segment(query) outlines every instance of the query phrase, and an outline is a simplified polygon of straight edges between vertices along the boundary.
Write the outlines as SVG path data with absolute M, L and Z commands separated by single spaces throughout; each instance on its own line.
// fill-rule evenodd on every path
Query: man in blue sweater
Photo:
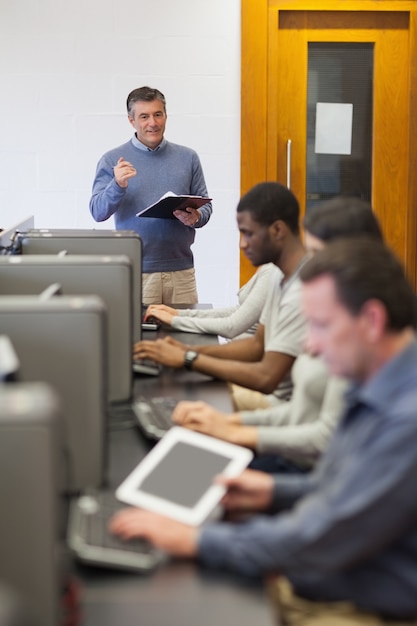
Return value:
M 322 355 L 333 374 L 345 376 L 353 382 L 347 396 L 346 408 L 332 441 L 313 472 L 307 475 L 271 475 L 248 470 L 236 479 L 220 479 L 227 489 L 224 504 L 229 511 L 265 511 L 244 521 L 210 523 L 198 529 L 135 508 L 122 511 L 112 521 L 110 530 L 127 539 L 141 535 L 172 554 L 198 558 L 206 566 L 229 569 L 254 576 L 278 574 L 274 586 L 283 624 L 293 626 L 348 626 L 390 624 L 417 624 L 417 502 L 415 485 L 417 470 L 417 346 L 414 328 L 416 299 L 399 262 L 382 243 L 364 239 L 348 239 L 332 243 L 308 262 L 299 272 L 303 287 L 303 306 L 308 326 L 307 348 Z
M 198 301 L 193 258 L 191 248 L 195 238 L 195 229 L 204 226 L 210 218 L 213 209 L 210 202 L 198 209 L 192 208 L 174 212 L 176 219 L 168 219 L 136 217 L 137 213 L 157 201 L 168 192 L 184 195 L 208 196 L 203 172 L 198 155 L 194 150 L 167 141 L 164 136 L 167 117 L 165 97 L 159 90 L 144 86 L 132 91 L 127 98 L 128 119 L 135 131 L 134 137 L 128 142 L 104 154 L 98 164 L 90 202 L 90 210 L 94 219 L 99 222 L 104 221 L 114 215 L 117 230 L 134 230 L 141 236 L 143 247 L 143 262 L 142 299 L 145 304 L 164 303 L 194 303 Z

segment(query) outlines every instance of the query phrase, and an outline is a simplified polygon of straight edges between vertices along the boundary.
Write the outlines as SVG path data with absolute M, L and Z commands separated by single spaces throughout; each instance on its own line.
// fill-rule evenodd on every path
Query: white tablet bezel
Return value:
M 224 487 L 213 483 L 202 496 L 195 506 L 191 508 L 171 502 L 163 498 L 141 491 L 140 487 L 143 481 L 179 441 L 186 444 L 222 455 L 231 458 L 221 475 L 232 477 L 239 475 L 247 466 L 253 458 L 252 450 L 177 426 L 173 426 L 159 441 L 118 487 L 115 494 L 120 501 L 142 508 L 147 509 L 193 526 L 199 525 L 205 521 L 219 503 L 225 491 Z

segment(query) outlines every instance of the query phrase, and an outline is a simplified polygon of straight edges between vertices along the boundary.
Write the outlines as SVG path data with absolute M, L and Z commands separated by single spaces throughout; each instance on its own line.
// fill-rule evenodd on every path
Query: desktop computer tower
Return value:
M 3 581 L 0 581 L 0 626 L 34 626 L 34 621 L 29 614 L 28 610 L 25 606 L 25 603 L 21 595 L 7 585 L 5 585 Z
M 66 475 L 64 444 L 62 433 L 59 400 L 55 392 L 45 383 L 14 383 L 0 383 L 0 509 L 1 513 L 0 536 L 0 595 L 3 599 L 0 621 L 2 626 L 60 626 L 60 599 L 62 588 L 66 583 L 67 569 L 67 557 L 65 543 L 66 510 L 62 497 Z
M 129 230 L 73 229 L 29 229 L 19 235 L 15 249 L 15 254 L 32 255 L 43 254 L 41 255 L 57 254 L 65 251 L 67 255 L 125 255 L 129 257 L 132 263 L 133 277 L 132 287 L 133 291 L 132 297 L 133 301 L 133 342 L 141 341 L 142 301 L 142 242 L 138 234 Z
M 88 487 L 100 487 L 106 480 L 107 412 L 107 368 L 106 310 L 104 303 L 96 296 L 52 297 L 48 301 L 36 296 L 0 296 L 0 326 L 2 333 L 10 338 L 19 360 L 19 381 L 24 382 L 42 381 L 50 385 L 57 393 L 61 403 L 64 433 L 68 451 L 68 474 L 67 489 L 71 494 Z M 19 456 L 15 454 L 15 463 L 19 462 Z

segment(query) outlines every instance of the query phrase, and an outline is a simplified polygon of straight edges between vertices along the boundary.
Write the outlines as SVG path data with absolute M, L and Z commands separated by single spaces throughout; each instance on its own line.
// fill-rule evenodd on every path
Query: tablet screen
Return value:
M 177 442 L 169 452 L 141 483 L 140 487 L 142 491 L 186 507 L 194 507 L 213 482 L 213 477 L 222 472 L 230 462 L 230 456 L 225 456 L 210 450 L 201 449 L 183 442 Z
M 199 525 L 215 510 L 225 490 L 223 486 L 213 481 L 218 474 L 226 476 L 237 476 L 248 464 L 254 455 L 250 450 L 184 428 L 173 426 L 125 479 L 116 491 L 116 497 L 123 502 L 154 511 L 192 525 Z

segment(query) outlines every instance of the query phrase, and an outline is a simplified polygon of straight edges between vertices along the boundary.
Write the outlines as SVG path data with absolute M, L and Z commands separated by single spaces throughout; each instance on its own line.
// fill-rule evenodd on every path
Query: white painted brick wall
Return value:
M 96 164 L 103 152 L 129 139 L 132 130 L 125 113 L 125 99 L 131 89 L 146 84 L 159 88 L 166 95 L 168 115 L 166 138 L 197 149 L 202 162 L 209 192 L 214 199 L 214 213 L 208 225 L 197 233 L 194 251 L 200 300 L 220 306 L 235 303 L 238 286 L 238 237 L 234 211 L 239 198 L 240 118 L 240 0 L 160 0 L 156 3 L 140 0 L 15 0 L 0 3 L 0 227 L 6 227 L 33 213 L 36 227 L 113 228 L 112 220 L 97 225 L 89 215 L 88 205 Z

